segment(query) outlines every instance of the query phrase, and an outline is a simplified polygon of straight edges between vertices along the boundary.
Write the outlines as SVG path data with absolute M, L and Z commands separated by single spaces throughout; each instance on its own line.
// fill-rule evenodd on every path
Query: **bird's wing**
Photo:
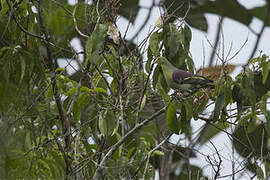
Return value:
M 182 81 L 183 84 L 197 84 L 202 85 L 206 84 L 213 83 L 213 81 L 209 79 L 202 76 L 196 75 L 192 75 L 192 76 L 184 78 Z
M 195 75 L 189 72 L 188 72 L 181 70 L 178 69 L 173 72 L 172 77 L 173 81 L 177 83 L 178 84 L 195 84 L 199 85 L 213 83 L 213 81 L 209 79 L 199 75 Z
M 193 76 L 193 74 L 189 72 L 188 72 L 178 69 L 179 70 L 175 70 L 172 75 L 172 77 L 173 81 L 177 83 L 181 83 L 187 78 L 189 78 Z

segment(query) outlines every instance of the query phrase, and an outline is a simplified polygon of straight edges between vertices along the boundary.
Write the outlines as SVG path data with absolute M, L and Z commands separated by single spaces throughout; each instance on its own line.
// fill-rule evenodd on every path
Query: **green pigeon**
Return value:
M 213 81 L 205 77 L 199 75 L 195 75 L 189 72 L 183 71 L 185 70 L 178 69 L 171 64 L 165 57 L 159 57 L 155 62 L 159 64 L 161 67 L 166 81 L 169 87 L 175 90 L 179 90 L 185 92 L 195 92 L 199 90 L 201 88 L 213 88 L 215 85 Z

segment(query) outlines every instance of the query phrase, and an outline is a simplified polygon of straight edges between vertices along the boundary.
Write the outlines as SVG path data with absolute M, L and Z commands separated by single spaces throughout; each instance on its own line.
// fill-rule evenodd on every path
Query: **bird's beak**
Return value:
M 156 58 L 154 62 L 155 63 L 157 63 L 158 65 L 159 61 L 159 58 Z

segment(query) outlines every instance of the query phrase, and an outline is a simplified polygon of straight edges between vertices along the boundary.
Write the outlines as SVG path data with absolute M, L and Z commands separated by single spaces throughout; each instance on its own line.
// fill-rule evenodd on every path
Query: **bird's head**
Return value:
M 155 62 L 156 63 L 160 65 L 169 64 L 169 61 L 164 57 L 160 57 L 156 59 Z

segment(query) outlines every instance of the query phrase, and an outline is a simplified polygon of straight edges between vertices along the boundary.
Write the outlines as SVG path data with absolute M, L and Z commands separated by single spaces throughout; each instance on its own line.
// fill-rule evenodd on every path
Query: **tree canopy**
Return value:
M 157 176 L 161 179 L 216 179 L 244 175 L 251 178 L 266 179 L 270 177 L 269 141 L 270 125 L 270 112 L 268 107 L 270 92 L 270 57 L 264 53 L 254 57 L 263 32 L 270 24 L 270 1 L 261 7 L 247 9 L 235 0 L 165 0 L 157 4 L 153 0 L 152 6 L 148 8 L 149 16 L 153 7 L 158 6 L 164 12 L 144 41 L 135 44 L 134 40 L 143 27 L 129 41 L 124 32 L 120 33 L 116 24 L 119 16 L 127 19 L 130 23 L 134 23 L 140 9 L 145 8 L 139 4 L 139 0 L 95 0 L 91 2 L 78 0 L 73 6 L 67 0 L 1 0 L 0 5 L 0 170 L 0 176 L 4 179 L 153 179 Z M 236 78 L 232 78 L 230 74 L 236 65 L 227 63 L 238 54 L 229 59 L 219 56 L 215 48 L 219 41 L 219 35 L 213 47 L 213 54 L 207 66 L 196 71 L 190 51 L 190 44 L 192 37 L 192 27 L 204 32 L 209 28 L 204 13 L 211 13 L 221 16 L 220 27 L 223 18 L 230 18 L 249 27 L 253 18 L 259 18 L 263 23 L 250 57 Z M 194 93 L 186 94 L 171 90 L 167 84 L 161 67 L 154 62 L 158 57 L 165 57 L 177 68 L 202 75 L 215 81 L 215 89 L 203 88 Z M 233 167 L 230 174 L 222 174 L 224 156 L 220 156 L 220 150 L 212 143 L 211 139 L 222 133 L 228 136 L 231 140 L 232 158 L 235 150 L 240 158 L 232 161 Z M 205 169 L 191 163 L 191 159 L 196 158 L 202 146 L 208 143 L 213 147 L 214 151 L 204 156 L 208 162 L 204 165 L 212 168 L 212 177 L 207 177 L 203 171 Z M 193 131 L 192 120 L 205 122 L 198 133 Z M 82 51 L 78 51 L 70 42 L 76 38 L 80 43 L 76 46 L 82 46 Z M 177 142 L 171 139 L 173 134 L 181 135 Z M 214 57 L 218 59 L 220 65 L 213 66 Z M 60 65 L 62 61 L 67 62 L 65 67 Z M 68 73 L 71 68 L 75 73 Z M 148 23 L 148 16 L 144 22 Z

